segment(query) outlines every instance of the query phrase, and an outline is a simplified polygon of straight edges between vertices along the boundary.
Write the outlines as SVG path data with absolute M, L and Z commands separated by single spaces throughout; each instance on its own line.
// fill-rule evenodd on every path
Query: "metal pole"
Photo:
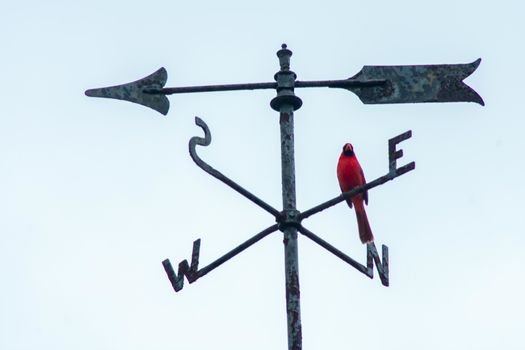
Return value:
M 271 102 L 272 108 L 280 113 L 281 157 L 282 185 L 283 211 L 279 228 L 284 233 L 285 273 L 286 299 L 288 334 L 288 350 L 302 350 L 302 338 L 300 312 L 300 296 L 298 262 L 297 229 L 299 222 L 299 214 L 296 208 L 295 173 L 294 148 L 294 126 L 293 111 L 297 109 L 302 105 L 302 101 L 295 95 L 293 89 L 296 76 L 289 68 L 292 52 L 283 44 L 282 49 L 277 52 L 280 62 L 281 70 L 274 76 L 277 83 L 277 96 Z
M 298 259 L 297 230 L 295 226 L 288 226 L 283 229 L 284 235 L 283 239 L 285 254 L 286 298 L 287 308 L 288 334 L 288 348 L 291 350 L 298 350 L 302 348 L 302 341 L 300 311 L 300 291 L 299 282 Z M 280 116 L 281 144 L 282 174 L 282 184 L 283 206 L 285 214 L 290 220 L 295 213 L 296 209 L 295 174 L 294 157 L 293 120 L 293 110 L 290 108 L 282 108 Z

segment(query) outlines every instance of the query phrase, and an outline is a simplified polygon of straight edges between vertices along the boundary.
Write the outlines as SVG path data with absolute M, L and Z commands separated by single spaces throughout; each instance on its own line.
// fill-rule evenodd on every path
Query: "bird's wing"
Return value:
M 363 198 L 366 204 L 368 205 L 368 191 L 364 191 L 366 192 L 363 192 Z M 366 184 L 366 180 L 362 169 L 360 169 L 361 176 L 363 181 L 362 180 L 363 185 Z
M 352 202 L 350 198 L 347 198 L 346 201 L 350 208 L 353 208 L 353 206 Z M 340 183 L 341 192 L 344 192 L 342 193 L 346 192 L 343 188 L 341 184 Z

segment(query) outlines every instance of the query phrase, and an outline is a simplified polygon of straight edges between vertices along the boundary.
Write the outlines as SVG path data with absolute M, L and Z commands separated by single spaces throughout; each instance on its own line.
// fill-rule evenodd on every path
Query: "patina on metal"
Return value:
M 185 275 L 190 284 L 197 280 L 240 253 L 267 236 L 278 230 L 278 225 L 274 224 L 260 232 L 208 265 L 198 270 L 200 251 L 200 239 L 194 240 L 192 254 L 191 265 L 188 264 L 187 259 L 180 262 L 178 266 L 178 273 L 175 272 L 169 259 L 165 259 L 162 263 L 166 273 L 176 293 L 183 288 Z
M 202 128 L 205 133 L 205 137 L 203 138 L 196 136 L 190 139 L 189 146 L 189 152 L 194 162 L 202 169 L 209 174 L 226 184 L 239 193 L 247 198 L 260 207 L 276 217 L 276 219 L 280 216 L 280 212 L 233 181 L 203 161 L 197 154 L 196 149 L 196 145 L 209 146 L 211 142 L 211 133 L 206 123 L 198 117 L 195 117 L 195 123 Z
M 389 286 L 388 263 L 388 247 L 382 244 L 382 261 L 373 243 L 367 246 L 367 262 L 366 266 L 358 262 L 313 233 L 302 225 L 302 220 L 358 194 L 383 184 L 416 168 L 414 161 L 398 168 L 397 161 L 403 154 L 403 149 L 395 149 L 399 143 L 410 138 L 412 134 L 410 130 L 393 138 L 388 141 L 388 173 L 362 186 L 341 194 L 331 199 L 303 212 L 291 209 L 280 212 L 208 164 L 197 154 L 196 145 L 209 146 L 212 140 L 211 133 L 208 126 L 201 118 L 195 117 L 195 122 L 204 132 L 204 138 L 197 136 L 191 138 L 189 142 L 189 152 L 196 165 L 206 172 L 232 188 L 272 215 L 277 224 L 270 226 L 258 233 L 227 253 L 201 269 L 198 268 L 200 247 L 200 239 L 196 240 L 193 245 L 191 264 L 186 260 L 180 262 L 176 273 L 169 259 L 163 260 L 163 266 L 174 289 L 177 292 L 184 288 L 184 275 L 191 284 L 265 237 L 279 230 L 286 232 L 287 228 L 296 228 L 298 232 L 320 245 L 368 277 L 373 278 L 373 264 L 377 267 L 381 282 L 385 286 Z M 287 190 L 288 196 L 283 196 L 283 203 L 295 203 L 294 196 L 290 197 L 291 191 Z M 283 169 L 289 168 L 292 164 L 287 157 L 291 152 L 287 150 L 284 158 L 288 160 Z M 282 183 L 287 186 L 291 185 L 291 179 Z M 285 132 L 284 141 L 289 138 Z M 286 245 L 285 247 L 285 262 L 286 260 Z M 284 170 L 287 175 L 289 170 Z
M 386 66 L 364 66 L 361 71 L 348 80 L 365 82 L 373 80 L 386 80 L 386 85 L 372 87 L 350 86 L 345 88 L 357 94 L 361 101 L 366 104 L 420 103 L 429 102 L 474 102 L 484 106 L 484 100 L 471 88 L 462 81 L 473 73 L 480 64 L 481 58 L 471 63 L 464 64 L 424 65 Z
M 280 63 L 280 71 L 276 73 L 275 78 L 278 84 L 277 95 L 271 102 L 271 107 L 280 113 L 279 123 L 280 127 L 281 155 L 283 219 L 278 227 L 284 234 L 283 238 L 285 258 L 285 269 L 286 303 L 288 330 L 288 350 L 298 350 L 302 348 L 302 332 L 300 312 L 300 297 L 299 276 L 297 231 L 299 222 L 296 204 L 295 174 L 294 143 L 294 111 L 300 108 L 302 104 L 301 99 L 294 94 L 294 86 L 296 75 L 290 68 L 290 59 L 292 52 L 283 44 L 281 49 L 277 53 Z
M 381 282 L 385 286 L 389 286 L 388 252 L 388 247 L 382 244 L 382 262 L 373 242 L 367 244 L 367 265 L 365 266 L 361 264 L 338 249 L 301 225 L 298 230 L 302 234 L 327 250 L 365 275 L 372 279 L 373 277 L 373 263 L 377 267 Z
M 415 161 L 398 168 L 397 162 L 403 155 L 403 151 L 396 148 L 399 143 L 410 138 L 412 134 L 410 130 L 389 140 L 388 145 L 388 170 L 387 174 L 302 212 L 297 210 L 295 184 L 294 135 L 294 111 L 301 107 L 303 101 L 295 95 L 295 88 L 319 87 L 342 88 L 354 92 L 365 104 L 440 102 L 473 102 L 485 105 L 477 93 L 462 81 L 479 67 L 480 60 L 467 64 L 403 66 L 364 66 L 360 72 L 351 78 L 343 80 L 309 81 L 297 81 L 295 73 L 290 70 L 290 58 L 292 53 L 284 43 L 277 53 L 281 68 L 274 76 L 276 82 L 266 83 L 219 85 L 165 88 L 167 74 L 164 67 L 147 77 L 131 83 L 104 88 L 87 90 L 85 95 L 125 100 L 144 105 L 164 114 L 168 113 L 169 103 L 165 95 L 183 93 L 242 90 L 275 89 L 278 95 L 269 103 L 273 109 L 279 112 L 279 119 L 281 139 L 282 211 L 277 210 L 203 161 L 196 152 L 196 145 L 209 146 L 211 142 L 211 133 L 205 122 L 196 116 L 195 123 L 204 130 L 204 138 L 196 136 L 190 139 L 189 152 L 195 163 L 206 172 L 227 185 L 269 213 L 277 223 L 266 228 L 203 268 L 199 269 L 201 239 L 194 240 L 191 261 L 184 260 L 179 263 L 176 273 L 168 258 L 161 262 L 176 293 L 183 288 L 185 276 L 190 284 L 197 280 L 267 236 L 278 231 L 283 232 L 288 340 L 288 350 L 300 350 L 302 346 L 298 260 L 298 232 L 313 241 L 370 278 L 373 278 L 373 268 L 375 263 L 382 284 L 389 287 L 389 265 L 388 246 L 382 245 L 381 259 L 374 243 L 366 244 L 366 267 L 304 227 L 302 221 L 347 199 L 392 180 L 415 169 Z
M 140 104 L 153 109 L 164 115 L 168 114 L 169 108 L 169 101 L 164 95 L 158 94 L 145 94 L 144 91 L 151 90 L 158 90 L 163 88 L 167 80 L 167 71 L 163 68 L 160 69 L 148 76 L 133 82 L 114 86 L 86 90 L 85 95 L 92 97 L 97 97 L 117 99 Z
M 465 64 L 378 66 L 364 66 L 360 72 L 350 78 L 341 80 L 307 81 L 294 81 L 292 88 L 306 88 L 318 87 L 341 88 L 351 91 L 357 95 L 364 104 L 416 103 L 433 102 L 472 102 L 484 105 L 484 100 L 471 88 L 462 81 L 473 73 L 480 64 L 481 58 L 471 63 Z M 84 93 L 88 96 L 119 99 L 141 104 L 166 115 L 169 109 L 169 102 L 165 95 L 186 93 L 274 89 L 281 90 L 285 81 L 259 83 L 231 84 L 164 88 L 168 75 L 164 68 L 160 68 L 156 72 L 145 78 L 127 84 L 88 90 Z M 285 79 L 284 74 L 280 79 Z

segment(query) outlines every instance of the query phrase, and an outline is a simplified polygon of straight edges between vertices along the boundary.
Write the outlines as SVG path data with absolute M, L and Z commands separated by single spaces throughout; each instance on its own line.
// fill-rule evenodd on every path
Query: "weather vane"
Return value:
M 302 101 L 294 92 L 295 88 L 318 87 L 341 88 L 354 92 L 364 104 L 412 103 L 433 102 L 474 102 L 484 106 L 482 98 L 462 80 L 472 74 L 480 64 L 480 59 L 468 64 L 385 66 L 364 66 L 360 72 L 348 79 L 319 81 L 297 81 L 295 73 L 290 70 L 290 58 L 292 53 L 284 43 L 277 53 L 281 69 L 274 75 L 275 82 L 165 88 L 167 73 L 163 67 L 149 76 L 131 83 L 85 91 L 87 96 L 120 99 L 144 105 L 166 115 L 169 109 L 169 101 L 166 96 L 171 94 L 216 91 L 276 89 L 277 95 L 269 104 L 280 116 L 282 191 L 283 208 L 279 211 L 239 185 L 202 160 L 196 152 L 196 145 L 209 146 L 211 142 L 211 131 L 202 119 L 195 117 L 195 123 L 204 130 L 204 138 L 196 136 L 189 140 L 189 153 L 196 164 L 206 172 L 224 183 L 272 215 L 276 223 L 266 228 L 205 267 L 199 268 L 200 239 L 194 240 L 190 264 L 186 259 L 179 263 L 177 273 L 168 259 L 161 262 L 176 293 L 183 288 L 184 277 L 192 283 L 267 236 L 279 230 L 284 236 L 286 301 L 288 330 L 288 349 L 298 350 L 302 348 L 297 238 L 299 233 L 318 244 L 367 276 L 373 279 L 373 265 L 377 268 L 383 286 L 389 286 L 388 247 L 383 244 L 381 259 L 371 236 L 366 236 L 363 222 L 359 218 L 363 200 L 367 201 L 367 191 L 415 169 L 415 161 L 398 168 L 397 160 L 403 156 L 402 150 L 396 148 L 399 143 L 410 138 L 412 134 L 410 130 L 388 141 L 388 174 L 366 183 L 359 166 L 349 162 L 345 157 L 354 157 L 352 144 L 345 144 L 338 168 L 338 176 L 343 193 L 308 210 L 298 212 L 296 204 L 294 146 L 294 111 L 301 107 Z M 315 234 L 303 225 L 303 220 L 345 200 L 356 207 L 361 238 L 366 245 L 367 253 L 366 265 L 361 264 Z M 357 175 L 347 175 L 355 170 Z

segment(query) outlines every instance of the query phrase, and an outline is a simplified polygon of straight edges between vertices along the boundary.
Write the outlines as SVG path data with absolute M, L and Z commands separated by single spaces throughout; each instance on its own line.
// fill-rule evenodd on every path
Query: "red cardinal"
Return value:
M 346 192 L 351 190 L 356 187 L 363 186 L 366 182 L 363 171 L 355 155 L 353 147 L 349 142 L 343 146 L 343 150 L 339 158 L 337 169 L 337 175 L 340 187 L 342 192 Z M 350 199 L 346 200 L 351 209 L 354 204 L 357 220 L 360 239 L 363 244 L 373 242 L 374 238 L 368 221 L 363 202 L 368 203 L 368 196 L 367 191 L 354 196 Z

